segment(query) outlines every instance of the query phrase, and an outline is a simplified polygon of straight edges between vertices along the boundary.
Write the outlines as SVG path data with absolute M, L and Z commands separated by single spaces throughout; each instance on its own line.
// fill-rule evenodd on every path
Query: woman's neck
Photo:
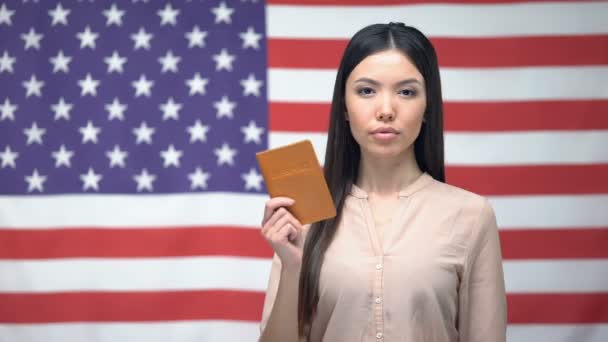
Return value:
M 356 185 L 371 195 L 380 196 L 391 196 L 406 188 L 410 184 L 414 182 L 423 173 L 416 162 L 413 147 L 404 154 L 396 158 L 378 158 L 372 157 L 362 152 L 359 168 L 359 176 Z

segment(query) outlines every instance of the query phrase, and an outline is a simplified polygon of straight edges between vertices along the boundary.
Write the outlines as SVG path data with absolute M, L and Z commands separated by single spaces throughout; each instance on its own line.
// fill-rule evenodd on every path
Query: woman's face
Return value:
M 420 131 L 426 104 L 426 98 L 424 80 L 421 74 L 405 55 L 398 50 L 392 49 L 371 55 L 362 60 L 353 70 L 347 79 L 345 92 L 346 118 L 349 122 L 352 134 L 360 146 L 362 154 L 375 158 L 393 158 L 401 156 L 413 148 L 413 144 Z

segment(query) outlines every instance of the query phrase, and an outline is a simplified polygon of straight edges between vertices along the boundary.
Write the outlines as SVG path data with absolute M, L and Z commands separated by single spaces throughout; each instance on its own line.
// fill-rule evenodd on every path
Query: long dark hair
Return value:
M 431 43 L 418 29 L 399 23 L 369 25 L 357 32 L 347 45 L 337 73 L 331 107 L 329 127 L 324 166 L 324 174 L 338 212 L 336 217 L 316 223 L 311 226 L 304 246 L 299 285 L 298 312 L 298 336 L 308 336 L 319 299 L 319 279 L 325 253 L 335 236 L 345 200 L 358 176 L 360 158 L 360 147 L 353 137 L 348 123 L 345 119 L 346 108 L 344 99 L 346 80 L 354 68 L 366 57 L 379 52 L 391 49 L 397 49 L 404 53 L 417 68 L 424 78 L 426 91 L 426 107 L 424 115 L 424 123 L 414 145 L 416 160 L 420 169 L 439 181 L 445 182 L 443 138 L 443 111 L 439 69 L 435 51 Z

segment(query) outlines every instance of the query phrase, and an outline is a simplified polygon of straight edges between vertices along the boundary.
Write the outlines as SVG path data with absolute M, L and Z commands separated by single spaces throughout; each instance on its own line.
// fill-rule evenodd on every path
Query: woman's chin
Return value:
M 365 152 L 368 158 L 376 160 L 390 160 L 399 158 L 404 155 L 405 155 L 407 148 L 402 147 L 395 144 L 390 145 L 374 146 L 367 150 Z

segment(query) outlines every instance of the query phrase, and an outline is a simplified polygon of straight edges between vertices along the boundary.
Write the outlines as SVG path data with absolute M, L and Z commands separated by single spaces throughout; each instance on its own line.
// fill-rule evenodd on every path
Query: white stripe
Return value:
M 608 223 L 608 195 L 563 195 L 539 196 L 491 196 L 489 199 L 495 211 L 499 227 L 504 230 L 519 229 L 544 229 L 565 228 L 572 229 L 596 227 L 601 228 L 606 228 Z
M 203 257 L 186 257 L 188 258 L 75 259 L 0 261 L 0 292 L 10 293 L 19 292 L 102 291 L 195 290 L 229 289 L 266 292 L 271 264 L 270 259 Z M 608 291 L 608 260 L 552 260 L 548 261 L 504 261 L 506 290 L 510 292 L 549 293 L 558 292 L 568 292 L 572 293 Z
M 182 321 L 178 322 L 162 322 L 144 323 L 132 322 L 110 323 L 64 323 L 42 324 L 0 324 L 0 342 L 7 342 L 17 341 L 22 342 L 55 342 L 78 341 L 113 342 L 130 342 L 135 341 L 158 342 L 214 342 L 218 341 L 231 342 L 256 341 L 259 336 L 259 324 L 255 322 L 195 321 Z M 572 325 L 558 324 L 542 325 L 523 324 L 519 325 L 509 325 L 507 331 L 507 342 L 537 342 L 541 341 L 562 342 L 603 342 L 608 341 L 608 324 L 596 324 Z
M 255 322 L 205 321 L 181 321 L 177 322 L 159 322 L 147 323 L 131 322 L 109 323 L 63 323 L 41 324 L 0 324 L 0 342 L 62 342 L 75 341 L 116 342 L 134 342 L 138 341 L 155 342 L 214 342 L 218 341 L 229 342 L 256 341 L 259 335 L 259 323 Z
M 515 132 L 469 132 L 465 133 L 457 132 L 446 132 L 444 136 L 445 156 L 446 165 L 485 165 L 489 166 L 516 165 L 595 164 L 608 163 L 608 155 L 608 130 L 601 131 L 567 131 Z M 275 132 L 269 134 L 269 146 L 273 148 L 302 140 L 310 140 L 321 163 L 325 162 L 325 155 L 327 134 L 315 132 Z
M 125 227 L 142 228 L 190 225 L 222 225 L 257 226 L 262 219 L 265 201 L 269 199 L 267 195 L 251 194 L 210 193 L 206 194 L 129 195 L 87 195 L 37 196 L 0 196 L 0 228 L 23 227 L 30 228 L 109 227 Z M 238 207 L 238 216 L 234 213 Z
M 587 131 L 504 132 L 478 133 L 446 132 L 445 137 L 445 162 L 449 165 L 515 165 L 564 164 L 598 164 L 608 162 L 608 135 L 608 130 L 599 131 Z
M 255 258 L 220 257 L 182 257 L 180 258 L 129 258 L 87 259 L 83 258 L 71 259 L 0 261 L 0 292 L 38 292 L 76 290 L 115 291 L 119 290 L 132 291 L 161 290 L 203 290 L 224 289 L 266 291 L 271 264 L 269 259 Z
M 233 225 L 257 229 L 262 216 L 264 204 L 269 197 L 265 195 L 246 196 L 234 195 L 225 198 L 220 204 L 227 208 L 221 208 L 213 203 L 213 195 L 195 195 L 197 206 L 192 207 L 187 200 L 177 195 L 117 196 L 87 195 L 77 196 L 56 196 L 52 198 L 37 196 L 0 196 L 0 229 L 17 229 L 28 228 L 47 229 L 87 227 L 108 228 L 122 227 L 143 228 L 207 225 Z M 489 197 L 496 212 L 500 229 L 522 229 L 606 227 L 608 220 L 608 195 L 561 195 L 539 196 L 497 196 Z M 208 212 L 197 208 L 210 208 L 214 209 Z M 238 208 L 240 215 L 234 215 L 234 208 Z M 130 208 L 126 212 L 123 208 Z M 171 202 L 178 201 L 177 205 Z M 215 211 L 221 210 L 221 214 Z
M 597 260 L 528 260 L 524 261 L 520 260 L 516 261 L 511 260 L 504 262 L 504 273 L 507 293 L 569 293 L 602 292 L 608 290 L 608 260 L 604 259 Z
M 546 325 L 528 324 L 513 324 L 508 326 L 507 331 L 507 340 L 510 342 L 537 342 L 541 341 L 560 342 L 604 342 L 608 341 L 608 324 L 585 324 L 577 325 L 555 324 Z
M 575 67 L 528 67 L 506 68 L 440 68 L 443 100 L 448 101 L 506 101 L 588 99 L 608 99 L 608 86 L 605 81 L 608 77 L 608 67 L 602 66 L 579 66 Z M 270 68 L 268 72 L 268 91 L 270 101 L 283 102 L 331 102 L 336 72 L 335 70 L 323 69 Z
M 273 5 L 267 6 L 267 30 L 269 38 L 349 38 L 357 31 L 367 25 L 374 23 L 387 23 L 391 21 L 399 21 L 418 28 L 428 36 L 437 37 L 490 37 L 513 36 L 598 34 L 607 33 L 606 16 L 608 12 L 608 4 L 599 2 L 581 2 L 573 3 L 558 2 L 550 3 L 473 5 L 466 4 L 458 5 L 429 4 L 425 5 L 373 6 L 287 6 Z M 338 17 L 339 24 L 335 24 Z

